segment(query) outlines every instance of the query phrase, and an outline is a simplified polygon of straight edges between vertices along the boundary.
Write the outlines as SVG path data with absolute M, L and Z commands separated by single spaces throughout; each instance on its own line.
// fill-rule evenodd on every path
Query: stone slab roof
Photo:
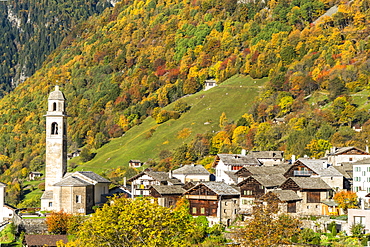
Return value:
M 238 190 L 231 186 L 223 182 L 219 182 L 209 181 L 200 183 L 204 185 L 214 192 L 219 195 L 240 195 L 240 193 Z
M 235 154 L 217 154 L 217 157 L 226 165 L 243 165 L 256 166 L 260 166 L 261 164 L 258 160 L 258 159 L 247 155 Z
M 322 177 L 342 177 L 343 175 L 336 169 L 332 166 L 326 167 L 326 168 L 323 166 L 327 166 L 326 161 L 321 160 L 317 160 L 301 158 L 296 161 L 299 161 L 307 167 L 313 171 L 317 174 Z
M 287 179 L 289 179 L 293 180 L 301 189 L 324 189 L 329 190 L 332 188 L 324 182 L 321 178 L 317 177 L 291 177 Z
M 330 153 L 330 155 L 339 155 L 347 152 L 353 149 L 354 149 L 366 154 L 370 154 L 366 152 L 365 151 L 353 146 L 348 146 L 350 147 L 346 147 L 336 148 L 334 152 Z
M 164 195 L 175 195 L 179 194 L 180 195 L 182 194 L 187 191 L 181 187 L 183 186 L 179 185 L 170 185 L 172 186 L 164 185 L 153 185 L 152 188 L 156 190 L 159 194 Z
M 270 192 L 274 194 L 278 197 L 278 199 L 283 202 L 291 201 L 295 201 L 302 200 L 294 191 L 290 190 L 274 190 Z
M 94 185 L 93 184 L 86 181 L 78 177 L 73 176 L 69 176 L 54 184 L 53 186 L 66 187 L 82 187 L 90 185 Z
M 268 166 L 250 167 L 245 168 L 250 172 L 255 175 L 268 175 L 279 174 L 283 174 L 286 172 L 287 168 L 287 166 L 282 166 L 283 165 L 279 166 Z
M 334 166 L 334 168 L 338 170 L 345 178 L 349 179 L 353 179 L 353 165 L 355 162 L 344 162 L 340 165 L 342 166 Z
M 248 153 L 248 156 L 259 159 L 283 159 L 284 152 L 282 151 L 252 151 Z
M 93 180 L 94 182 L 101 183 L 112 183 L 109 180 L 91 171 L 78 171 L 72 174 L 79 174 L 88 178 L 89 179 Z
M 145 169 L 144 171 L 128 179 L 128 182 L 131 182 L 137 179 L 146 174 L 147 175 L 151 177 L 155 180 L 164 183 L 162 182 L 167 182 L 172 184 L 174 185 L 178 185 L 182 184 L 181 181 L 175 178 L 170 178 L 168 173 L 166 172 L 157 172 L 150 169 Z
M 53 199 L 53 191 L 51 190 L 47 190 L 49 191 L 44 191 L 43 195 L 42 195 L 41 199 Z
M 368 158 L 366 159 L 361 160 L 354 162 L 352 162 L 352 165 L 370 165 L 370 158 Z
M 26 235 L 25 237 L 25 241 L 27 246 L 47 246 L 51 247 L 55 246 L 56 247 L 57 245 L 56 243 L 61 240 L 64 242 L 62 243 L 66 243 L 68 242 L 68 238 L 67 235 Z
M 279 174 L 274 174 L 272 175 L 259 175 L 251 176 L 254 178 L 262 185 L 266 187 L 270 187 L 279 186 L 285 182 L 286 180 L 286 179 L 283 175 Z
M 177 174 L 192 175 L 210 175 L 210 173 L 203 167 L 205 166 L 199 165 L 184 165 L 184 166 L 179 168 L 172 171 L 173 174 Z
M 225 174 L 235 183 L 237 183 L 238 179 L 237 174 L 236 176 L 236 171 L 224 171 Z

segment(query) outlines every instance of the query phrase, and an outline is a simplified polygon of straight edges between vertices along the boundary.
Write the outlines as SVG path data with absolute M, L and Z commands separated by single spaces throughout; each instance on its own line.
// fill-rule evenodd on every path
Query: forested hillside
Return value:
M 255 1 L 239 3 L 233 0 L 177 1 L 138 1 L 125 0 L 74 28 L 57 49 L 47 59 L 43 66 L 29 79 L 0 101 L 1 124 L 0 135 L 0 147 L 2 167 L 2 181 L 8 182 L 15 177 L 24 177 L 28 171 L 42 169 L 44 152 L 44 117 L 47 96 L 55 84 L 60 84 L 68 100 L 70 150 L 84 146 L 85 154 L 100 147 L 110 139 L 121 136 L 128 130 L 150 116 L 159 124 L 171 118 L 178 118 L 182 110 L 166 111 L 161 108 L 185 95 L 195 93 L 201 89 L 205 79 L 214 78 L 220 83 L 236 74 L 249 75 L 253 78 L 269 77 L 265 88 L 253 105 L 238 121 L 228 122 L 227 115 L 220 118 L 220 133 L 199 133 L 209 147 L 202 157 L 191 155 L 191 144 L 182 150 L 185 155 L 180 162 L 197 162 L 207 155 L 219 152 L 230 152 L 243 148 L 250 150 L 284 150 L 288 159 L 293 154 L 319 157 L 331 146 L 356 145 L 363 149 L 370 133 L 368 122 L 369 46 L 369 0 L 347 1 L 300 0 L 284 1 Z M 179 161 L 169 153 L 162 157 L 166 167 L 177 165 Z M 320 17 L 334 5 L 339 9 L 331 16 Z M 362 132 L 355 132 L 351 127 L 357 124 L 362 126 Z M 273 119 L 284 118 L 282 124 L 274 124 Z M 160 157 L 152 157 L 159 162 Z
M 0 98 L 5 93 L 11 91 L 17 84 L 22 82 L 40 68 L 46 58 L 61 42 L 76 24 L 92 15 L 101 13 L 107 7 L 112 5 L 106 0 L 76 0 L 78 1 L 66 0 L 59 1 L 53 0 L 7 0 L 0 2 L 0 62 Z

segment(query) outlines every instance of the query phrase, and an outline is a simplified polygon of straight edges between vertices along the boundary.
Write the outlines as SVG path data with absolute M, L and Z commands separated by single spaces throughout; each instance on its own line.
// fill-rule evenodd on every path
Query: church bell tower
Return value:
M 55 86 L 55 90 L 50 93 L 48 100 L 48 110 L 46 116 L 46 160 L 45 183 L 45 191 L 52 190 L 52 185 L 60 181 L 63 177 L 67 170 L 67 116 L 65 110 L 65 102 L 66 100 L 63 93 L 59 90 L 59 86 Z

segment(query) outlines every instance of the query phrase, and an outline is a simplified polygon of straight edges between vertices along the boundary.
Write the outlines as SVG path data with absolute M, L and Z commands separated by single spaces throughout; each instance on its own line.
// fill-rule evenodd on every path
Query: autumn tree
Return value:
M 339 204 L 338 207 L 343 209 L 346 213 L 348 208 L 356 208 L 358 203 L 358 198 L 356 193 L 351 191 L 341 191 L 337 193 L 336 193 L 333 198 L 335 202 Z
M 197 231 L 196 225 L 193 219 L 188 213 L 188 209 L 182 207 L 175 210 L 163 207 L 151 202 L 150 198 L 137 198 L 133 200 L 125 198 L 113 198 L 111 202 L 106 204 L 87 220 L 84 223 L 76 234 L 76 240 L 71 242 L 66 246 L 82 246 L 86 247 L 93 246 L 128 246 L 132 247 L 143 246 L 190 246 L 190 242 Z
M 65 234 L 69 231 L 68 230 L 69 223 L 72 217 L 72 215 L 63 211 L 58 211 L 60 212 L 52 212 L 46 219 L 46 224 L 48 228 L 48 232 L 55 234 Z
M 237 229 L 234 233 L 234 235 L 239 243 L 243 246 L 258 246 L 262 247 L 273 246 L 278 246 L 291 243 L 291 239 L 293 236 L 298 234 L 299 230 L 300 221 L 286 214 L 278 214 L 278 205 L 276 201 L 270 200 L 266 203 L 268 204 L 260 203 L 256 204 L 253 208 L 252 218 L 248 221 L 247 221 L 245 226 Z

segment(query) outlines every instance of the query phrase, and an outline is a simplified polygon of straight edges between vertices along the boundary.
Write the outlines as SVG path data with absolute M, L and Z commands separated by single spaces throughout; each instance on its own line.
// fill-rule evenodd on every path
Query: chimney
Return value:
M 173 177 L 172 174 L 172 170 L 170 170 L 169 173 L 169 178 L 171 179 Z
M 324 169 L 328 168 L 328 166 L 327 161 L 323 161 L 323 167 Z
M 126 187 L 127 183 L 126 185 L 127 181 L 127 178 L 125 176 L 123 179 L 123 187 Z
M 294 155 L 292 155 L 291 158 L 291 163 L 294 164 L 296 160 L 296 156 Z
M 369 147 L 370 146 L 366 145 L 366 150 L 365 150 L 368 154 L 369 152 Z
M 241 155 L 244 156 L 246 155 L 246 150 L 244 149 L 241 150 Z

